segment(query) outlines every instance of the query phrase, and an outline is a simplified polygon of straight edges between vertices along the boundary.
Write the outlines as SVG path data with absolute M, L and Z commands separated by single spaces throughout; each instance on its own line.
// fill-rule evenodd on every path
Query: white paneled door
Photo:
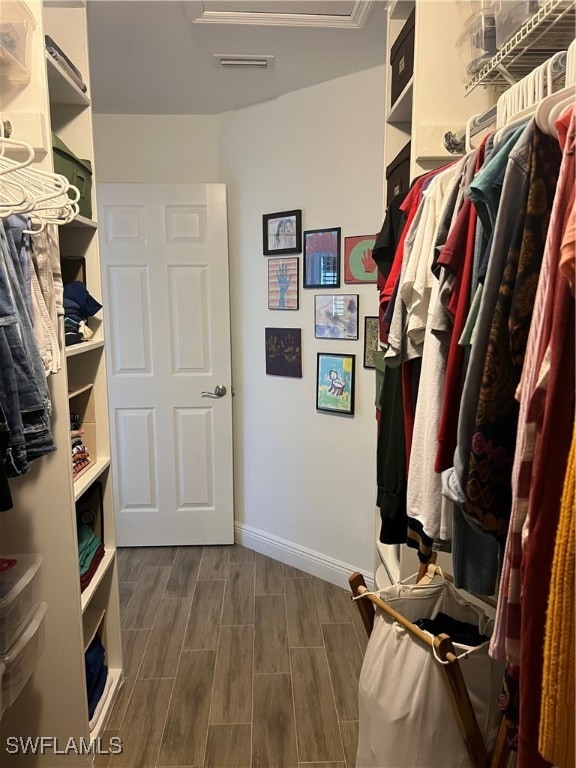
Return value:
M 117 541 L 119 546 L 232 543 L 233 529 L 232 404 L 226 192 L 223 184 L 101 184 L 98 188 L 106 338 L 109 379 Z

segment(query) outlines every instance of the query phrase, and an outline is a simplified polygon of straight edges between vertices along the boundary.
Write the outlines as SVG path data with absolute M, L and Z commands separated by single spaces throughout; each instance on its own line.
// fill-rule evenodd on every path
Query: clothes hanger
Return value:
M 566 107 L 573 103 L 576 95 L 576 85 L 570 85 L 552 94 L 541 101 L 536 111 L 536 122 L 538 126 L 543 132 L 553 136 L 557 136 L 555 123 Z
M 40 229 L 29 231 L 34 232 L 42 231 L 47 223 L 61 225 L 69 222 L 78 215 L 80 194 L 79 190 L 68 181 L 64 176 L 30 166 L 34 159 L 35 153 L 31 145 L 26 142 L 5 137 L 0 128 L 0 180 L 8 203 L 3 206 L 3 214 L 34 212 L 36 220 L 40 221 Z M 11 148 L 25 149 L 27 155 L 25 159 L 19 160 L 8 157 L 6 153 Z M 20 198 L 15 198 L 9 191 L 10 187 L 19 190 Z

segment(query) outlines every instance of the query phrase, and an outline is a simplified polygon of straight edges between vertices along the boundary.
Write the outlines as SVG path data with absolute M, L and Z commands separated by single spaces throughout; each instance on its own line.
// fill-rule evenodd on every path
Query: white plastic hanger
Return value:
M 570 85 L 545 98 L 540 102 L 536 111 L 536 122 L 541 131 L 550 135 L 557 136 L 555 122 L 567 106 L 574 103 L 576 95 L 576 85 Z
M 41 231 L 49 223 L 61 225 L 69 222 L 78 215 L 80 194 L 78 189 L 72 185 L 64 176 L 39 169 L 31 166 L 35 155 L 33 148 L 26 142 L 4 137 L 0 133 L 0 214 L 6 216 L 16 212 L 33 214 L 34 220 L 38 222 L 40 228 L 34 231 Z M 22 161 L 8 157 L 6 153 L 11 147 L 26 150 L 27 156 Z

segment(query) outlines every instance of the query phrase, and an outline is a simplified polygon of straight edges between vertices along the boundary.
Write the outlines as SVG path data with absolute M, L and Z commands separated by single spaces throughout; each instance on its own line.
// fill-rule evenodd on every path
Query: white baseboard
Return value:
M 347 588 L 349 575 L 355 571 L 359 571 L 364 576 L 367 586 L 372 590 L 374 582 L 374 575 L 357 566 L 343 562 L 261 530 L 236 522 L 235 527 L 235 541 L 251 549 L 342 587 Z

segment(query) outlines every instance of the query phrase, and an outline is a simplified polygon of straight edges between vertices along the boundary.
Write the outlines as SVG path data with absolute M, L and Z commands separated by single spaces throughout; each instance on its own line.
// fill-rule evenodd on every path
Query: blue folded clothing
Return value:
M 108 673 L 108 669 L 106 665 L 103 665 L 98 678 L 94 687 L 88 694 L 88 704 L 89 720 L 91 720 L 105 688 Z
M 101 641 L 100 637 L 96 634 L 85 653 L 85 668 L 87 689 L 89 693 L 95 686 L 97 682 L 104 664 L 105 651 Z
M 81 319 L 86 319 L 96 314 L 103 307 L 100 303 L 90 295 L 84 283 L 78 281 L 74 281 L 64 286 L 64 306 L 66 315 L 68 316 L 69 310 L 75 314 L 79 314 Z

